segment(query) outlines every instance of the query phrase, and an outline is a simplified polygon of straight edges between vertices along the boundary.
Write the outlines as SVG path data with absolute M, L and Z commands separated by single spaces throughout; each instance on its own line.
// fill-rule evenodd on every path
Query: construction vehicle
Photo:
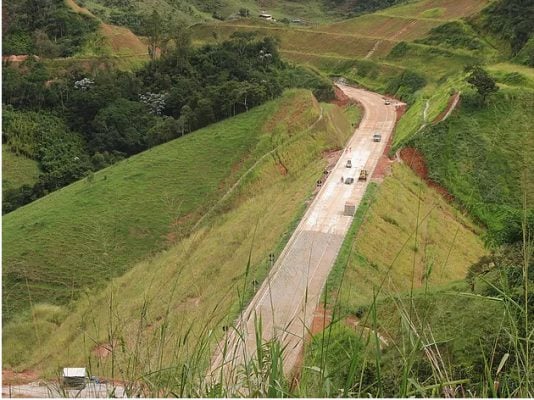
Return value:
M 366 181 L 368 176 L 368 171 L 364 169 L 363 168 L 360 172 L 360 174 L 358 180 L 361 181 Z

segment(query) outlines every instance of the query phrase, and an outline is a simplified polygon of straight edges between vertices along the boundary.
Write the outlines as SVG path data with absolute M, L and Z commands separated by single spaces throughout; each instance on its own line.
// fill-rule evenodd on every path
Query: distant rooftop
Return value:
M 63 371 L 63 377 L 85 377 L 86 375 L 86 368 L 64 368 Z

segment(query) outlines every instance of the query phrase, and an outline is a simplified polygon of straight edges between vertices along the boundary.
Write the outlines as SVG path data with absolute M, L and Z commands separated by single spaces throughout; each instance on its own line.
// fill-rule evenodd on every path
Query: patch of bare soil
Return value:
M 283 176 L 287 175 L 288 171 L 286 166 L 281 163 L 277 163 L 276 166 L 281 175 Z
M 396 116 L 396 124 L 404 114 L 405 113 L 407 108 L 406 104 L 398 104 L 395 106 Z
M 341 107 L 348 106 L 346 105 L 353 103 L 350 99 L 339 87 L 335 86 L 334 87 L 335 95 L 335 99 L 331 101 L 332 104 L 336 104 L 337 106 Z
M 26 61 L 30 56 L 26 55 L 6 55 L 2 56 L 2 61 L 5 62 L 18 63 Z M 33 55 L 33 59 L 37 61 L 41 59 L 37 56 Z
M 436 124 L 440 122 L 446 118 L 459 103 L 460 101 L 460 94 L 461 93 L 457 92 L 451 96 L 448 101 L 447 107 L 432 121 L 432 124 Z
M 395 158 L 390 158 L 388 155 L 391 148 L 392 143 L 393 135 L 391 135 L 387 143 L 383 153 L 379 159 L 371 178 L 379 182 L 383 181 L 384 177 L 390 175 L 391 171 L 391 164 L 395 163 Z
M 331 310 L 325 309 L 323 305 L 319 304 L 316 309 L 314 313 L 314 317 L 312 323 L 310 331 L 311 335 L 313 336 L 323 331 L 327 327 L 329 326 L 332 321 L 332 314 Z
M 338 150 L 332 150 L 324 152 L 323 152 L 322 156 L 327 162 L 327 168 L 325 168 L 329 171 L 333 169 L 336 164 L 343 153 L 345 149 L 340 149 Z
M 10 369 L 2 369 L 2 385 L 15 385 L 26 384 L 35 381 L 39 378 L 37 372 L 30 370 L 25 370 L 21 372 L 16 372 Z
M 405 163 L 422 179 L 427 183 L 427 185 L 433 188 L 445 198 L 449 202 L 455 199 L 447 190 L 437 183 L 429 178 L 428 173 L 428 169 L 425 161 L 423 156 L 417 149 L 408 147 L 404 148 L 400 151 L 400 156 L 404 163 Z

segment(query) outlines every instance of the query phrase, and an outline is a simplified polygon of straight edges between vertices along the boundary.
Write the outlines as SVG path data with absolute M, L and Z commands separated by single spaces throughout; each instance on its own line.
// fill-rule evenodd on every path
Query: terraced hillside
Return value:
M 292 28 L 266 23 L 260 24 L 256 21 L 239 21 L 194 26 L 194 37 L 198 43 L 213 40 L 214 36 L 220 39 L 228 37 L 235 31 L 257 31 L 264 35 L 271 35 L 280 39 L 282 53 L 289 59 L 300 61 L 307 57 L 322 57 L 343 59 L 368 58 L 372 60 L 383 58 L 398 42 L 421 38 L 432 29 L 446 22 L 475 14 L 489 3 L 485 0 L 466 0 L 456 1 L 444 0 L 432 1 L 422 0 L 415 3 L 388 8 L 387 10 L 327 25 L 323 25 L 312 28 Z
M 4 319 L 4 364 L 26 366 L 29 359 L 51 372 L 55 366 L 84 361 L 98 345 L 106 342 L 111 324 L 105 311 L 111 305 L 124 330 L 118 337 L 134 346 L 134 338 L 127 332 L 136 330 L 139 302 L 148 301 L 146 312 L 151 326 L 169 324 L 179 337 L 181 327 L 213 327 L 239 309 L 238 288 L 242 296 L 253 291 L 252 280 L 261 281 L 267 270 L 267 254 L 278 251 L 294 220 L 303 209 L 303 202 L 312 192 L 325 164 L 321 156 L 325 150 L 339 148 L 350 133 L 350 126 L 339 109 L 329 107 L 323 112 L 309 91 L 291 91 L 277 102 L 272 102 L 239 116 L 150 150 L 97 173 L 91 180 L 80 181 L 4 217 Z M 96 358 L 107 374 L 110 361 Z M 110 291 L 118 290 L 121 294 L 110 305 Z M 149 328 L 145 340 L 154 340 Z M 88 332 L 79 331 L 80 322 Z M 107 290 L 100 290 L 112 280 Z
M 226 18 L 238 15 L 240 10 L 248 12 L 251 16 L 256 16 L 262 12 L 267 12 L 277 19 L 287 18 L 292 19 L 299 18 L 311 22 L 319 22 L 340 16 L 340 11 L 332 7 L 326 7 L 323 2 L 316 0 L 307 1 L 306 3 L 283 0 L 257 2 L 252 0 L 226 0 L 215 2 L 211 1 L 185 0 L 174 1 L 168 0 L 148 0 L 113 2 L 98 0 L 85 0 L 84 5 L 103 20 L 112 23 L 118 23 L 125 26 L 137 27 L 142 16 L 149 15 L 155 9 L 162 15 L 171 16 L 189 24 L 208 21 L 212 21 L 217 18 Z

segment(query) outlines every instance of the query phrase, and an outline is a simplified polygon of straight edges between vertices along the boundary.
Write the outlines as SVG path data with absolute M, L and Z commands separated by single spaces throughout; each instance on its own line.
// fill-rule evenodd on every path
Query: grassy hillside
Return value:
M 105 22 L 129 27 L 136 32 L 143 29 L 143 18 L 156 10 L 161 14 L 173 19 L 178 19 L 189 25 L 209 21 L 229 19 L 234 19 L 240 15 L 255 17 L 264 12 L 271 14 L 276 20 L 303 25 L 322 23 L 384 8 L 399 2 L 399 0 L 376 0 L 372 2 L 363 2 L 351 0 L 331 1 L 312 0 L 302 1 L 280 0 L 223 0 L 219 1 L 185 0 L 124 0 L 120 2 L 100 0 L 77 0 Z
M 64 304 L 86 287 L 94 286 L 124 272 L 132 263 L 165 246 L 169 240 L 167 235 L 186 234 L 199 217 L 229 188 L 258 155 L 263 154 L 271 146 L 261 129 L 264 122 L 277 107 L 276 101 L 231 122 L 213 125 L 204 130 L 169 143 L 100 171 L 90 178 L 85 179 L 18 210 L 4 217 L 4 318 L 9 319 L 29 306 L 28 293 L 20 289 L 29 284 L 32 300 Z M 311 108 L 302 118 L 310 124 L 316 117 Z M 145 195 L 138 196 L 140 189 Z
M 301 379 L 300 396 L 328 397 L 339 391 L 355 397 L 373 396 L 394 397 L 444 397 L 448 386 L 468 397 L 509 396 L 514 387 L 508 380 L 515 366 L 506 362 L 498 368 L 506 351 L 513 347 L 509 345 L 507 326 L 509 321 L 502 304 L 489 298 L 469 295 L 467 286 L 461 282 L 436 290 L 416 291 L 413 296 L 403 295 L 397 296 L 393 295 L 368 307 L 361 308 L 358 312 L 362 322 L 356 324 L 354 317 L 340 320 L 315 337 L 308 349 L 304 362 L 306 366 Z M 375 331 L 380 333 L 381 340 L 376 339 Z M 493 379 L 500 381 L 499 385 L 493 385 Z
M 2 149 L 2 186 L 3 190 L 17 188 L 23 185 L 33 185 L 37 180 L 40 172 L 38 165 L 35 161 L 23 156 L 17 155 L 4 147 Z
M 481 231 L 468 218 L 457 211 L 442 198 L 435 190 L 430 188 L 411 171 L 408 166 L 395 164 L 391 173 L 379 187 L 368 192 L 370 207 L 359 210 L 360 218 L 356 218 L 350 234 L 347 238 L 329 280 L 328 302 L 340 307 L 342 315 L 351 314 L 360 306 L 366 305 L 375 293 L 400 293 L 414 288 L 433 287 L 464 278 L 468 267 L 486 253 L 479 235 Z
M 110 289 L 117 295 L 112 304 L 119 328 L 117 339 L 127 343 L 121 363 L 131 354 L 135 332 L 140 312 L 146 313 L 152 327 L 143 333 L 143 340 L 156 340 L 153 336 L 163 324 L 178 337 L 194 322 L 195 333 L 207 324 L 212 327 L 239 309 L 237 290 L 251 294 L 254 279 L 260 282 L 267 271 L 267 254 L 281 250 L 298 215 L 303 212 L 303 202 L 312 192 L 324 166 L 321 156 L 325 150 L 340 147 L 350 132 L 350 125 L 337 108 L 327 107 L 321 120 L 319 106 L 308 91 L 292 91 L 277 101 L 146 152 L 96 174 L 92 180 L 79 182 L 4 217 L 4 294 L 5 316 L 13 320 L 4 327 L 4 363 L 18 366 L 30 358 L 34 343 L 39 351 L 32 359 L 50 372 L 57 366 L 84 361 L 99 344 L 108 342 L 109 325 Z M 97 361 L 102 362 L 100 371 L 111 375 L 109 359 Z M 129 270 L 123 277 L 114 279 L 108 289 L 100 290 L 104 283 Z M 28 314 L 29 293 L 32 300 L 32 315 Z M 75 307 L 65 305 L 82 296 Z M 54 299 L 59 308 L 47 306 Z M 53 331 L 55 336 L 47 341 L 47 335 Z M 87 332 L 79 331 L 80 322 Z M 52 212 L 61 208 L 62 214 Z M 145 300 L 148 308 L 142 311 Z M 244 276 L 248 268 L 247 284 Z
M 460 18 L 472 17 L 487 5 L 487 1 L 472 0 L 452 1 L 447 0 L 429 1 L 421 0 L 388 8 L 384 10 L 337 22 L 309 28 L 288 26 L 245 19 L 215 24 L 196 25 L 192 28 L 194 43 L 198 44 L 226 39 L 235 31 L 255 32 L 261 36 L 274 36 L 280 41 L 280 52 L 286 59 L 302 64 L 308 64 L 331 76 L 343 76 L 352 82 L 377 91 L 393 95 L 411 104 L 419 101 L 422 108 L 418 106 L 412 113 L 422 115 L 426 101 L 441 89 L 443 83 L 463 69 L 465 65 L 505 60 L 503 53 L 478 34 L 472 26 Z M 445 108 L 447 101 L 442 101 L 443 94 L 439 94 L 439 104 Z M 444 108 L 431 111 L 435 118 Z
M 520 234 L 521 211 L 525 205 L 528 212 L 532 212 L 534 205 L 534 196 L 532 176 L 534 165 L 534 141 L 532 137 L 534 121 L 530 111 L 534 106 L 534 91 L 514 88 L 504 88 L 492 98 L 487 106 L 481 106 L 479 100 L 467 94 L 464 99 L 460 110 L 444 123 L 437 125 L 422 132 L 413 143 L 422 150 L 428 162 L 431 177 L 441 183 L 468 208 L 470 212 L 487 226 L 495 240 L 511 240 L 511 236 Z
M 323 25 L 312 28 L 293 28 L 278 24 L 260 24 L 256 21 L 241 20 L 215 24 L 198 25 L 193 28 L 193 38 L 198 42 L 212 41 L 214 36 L 220 39 L 227 37 L 236 30 L 247 30 L 258 31 L 263 35 L 272 35 L 279 38 L 281 43 L 281 49 L 289 59 L 303 55 L 328 56 L 378 59 L 388 54 L 395 44 L 401 41 L 421 38 L 432 29 L 446 22 L 471 15 L 479 11 L 488 3 L 484 0 L 472 0 L 452 1 L 448 0 L 430 1 L 421 0 L 414 3 L 392 7 L 382 11 L 327 25 Z M 424 14 L 432 11 L 436 15 L 428 17 Z
M 394 164 L 391 175 L 379 186 L 370 186 L 361 205 L 328 281 L 324 306 L 329 310 L 333 321 L 324 331 L 316 333 L 306 351 L 298 392 L 299 396 L 329 397 L 335 395 L 362 397 L 369 395 L 399 397 L 414 395 L 440 396 L 439 388 L 431 389 L 432 384 L 443 382 L 444 376 L 439 376 L 420 347 L 437 341 L 444 364 L 441 373 L 453 379 L 472 378 L 473 385 L 482 374 L 483 356 L 490 356 L 492 340 L 505 335 L 495 327 L 502 322 L 502 308 L 500 304 L 481 298 L 466 298 L 459 293 L 469 290 L 464 280 L 471 264 L 487 253 L 480 238 L 480 229 L 422 181 L 404 164 Z M 480 337 L 487 339 L 481 344 Z

